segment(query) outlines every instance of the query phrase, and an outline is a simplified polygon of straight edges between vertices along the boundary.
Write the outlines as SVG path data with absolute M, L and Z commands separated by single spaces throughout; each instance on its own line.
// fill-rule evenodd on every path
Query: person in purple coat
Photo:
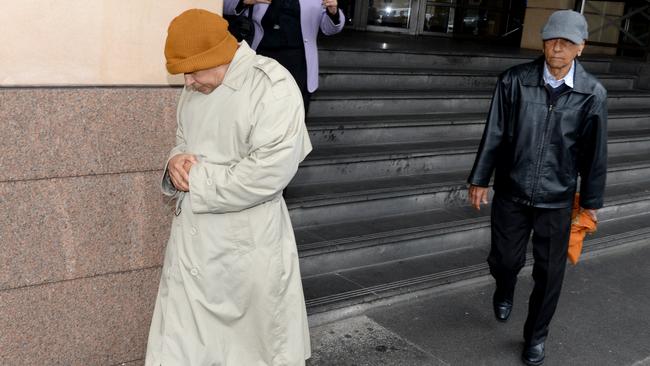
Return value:
M 241 14 L 253 5 L 253 19 L 255 27 L 255 32 L 251 47 L 259 54 L 275 59 L 289 71 L 296 81 L 301 91 L 306 113 L 311 95 L 318 88 L 318 75 L 319 67 L 318 62 L 317 37 L 319 29 L 326 35 L 332 35 L 341 31 L 345 23 L 344 13 L 339 9 L 337 0 L 224 0 L 224 14 Z

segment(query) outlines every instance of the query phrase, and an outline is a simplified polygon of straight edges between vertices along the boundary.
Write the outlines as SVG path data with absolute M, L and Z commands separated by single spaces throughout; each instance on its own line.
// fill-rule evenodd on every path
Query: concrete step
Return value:
M 488 110 L 491 98 L 491 92 L 483 90 L 416 90 L 406 91 L 384 90 L 374 91 L 320 91 L 314 94 L 310 107 L 309 117 L 326 116 L 332 118 L 343 116 L 368 116 L 408 114 L 454 113 L 460 111 L 464 113 L 484 113 Z M 626 91 L 609 91 L 608 105 L 610 109 L 647 109 L 650 104 L 650 92 L 638 90 L 630 90 Z
M 376 145 L 336 147 L 328 148 L 322 147 L 312 153 L 301 165 L 292 182 L 296 184 L 354 181 L 376 177 L 383 177 L 415 175 L 434 171 L 439 172 L 454 170 L 460 166 L 467 167 L 471 165 L 478 146 L 477 140 L 461 140 L 426 142 Z
M 640 129 L 638 130 L 608 131 L 608 153 L 612 156 L 621 155 L 625 155 L 650 151 L 650 129 Z
M 373 50 L 359 50 L 323 49 L 319 51 L 320 67 L 351 67 L 368 66 L 380 68 L 408 67 L 427 68 L 434 68 L 448 70 L 491 70 L 497 72 L 503 71 L 510 67 L 534 60 L 539 55 L 508 55 L 493 53 L 471 52 L 456 52 L 452 50 L 445 52 L 436 51 L 428 52 L 421 52 L 403 51 L 397 52 Z M 579 60 L 590 73 L 607 73 L 610 69 L 610 58 L 588 57 Z
M 309 276 L 351 268 L 451 250 L 461 249 L 467 246 L 483 246 L 489 244 L 489 206 L 477 212 L 464 201 L 462 206 L 444 208 L 373 218 L 361 217 L 356 220 L 334 225 L 323 225 L 295 230 L 301 259 L 301 270 L 304 276 Z M 650 181 L 610 185 L 606 191 L 606 205 L 599 212 L 599 220 L 604 221 L 624 216 L 631 216 L 650 212 Z
M 471 245 L 464 248 L 419 256 L 328 273 L 303 277 L 303 285 L 309 315 L 371 302 L 388 297 L 442 285 L 485 275 L 489 273 L 485 260 L 488 253 L 489 243 L 480 245 Z M 650 238 L 650 229 L 647 224 L 650 219 L 650 213 L 626 216 L 601 221 L 597 232 L 587 237 L 584 244 L 583 253 L 590 253 L 616 246 L 633 243 Z M 531 265 L 533 260 L 528 252 L 526 264 Z
M 286 199 L 295 229 L 318 225 L 327 225 L 357 221 L 361 218 L 372 218 L 412 213 L 466 205 L 466 180 L 470 169 L 464 169 L 451 172 L 435 173 L 387 178 L 378 178 L 346 182 L 337 182 L 308 185 L 291 185 L 286 192 Z M 610 157 L 608 165 L 608 184 L 612 185 L 650 180 L 650 154 L 623 155 Z
M 295 185 L 325 182 L 336 182 L 353 181 L 372 178 L 424 174 L 431 172 L 441 172 L 454 171 L 464 167 L 469 170 L 474 160 L 479 143 L 478 139 L 450 140 L 441 141 L 427 141 L 421 142 L 347 146 L 323 146 L 315 149 L 301 165 L 299 170 L 293 180 Z M 641 153 L 650 151 L 650 130 L 615 131 L 610 134 L 609 145 L 610 155 L 634 153 Z
M 452 113 L 448 114 L 434 113 L 434 114 L 366 116 L 314 117 L 307 119 L 307 125 L 312 143 L 315 147 L 341 145 L 366 145 L 372 143 L 407 142 L 412 142 L 416 139 L 422 141 L 440 139 L 466 139 L 480 137 L 484 127 L 485 113 Z
M 402 64 L 400 68 L 395 67 L 385 68 L 360 66 L 352 67 L 324 67 L 320 69 L 319 91 L 335 90 L 412 90 L 435 89 L 439 90 L 454 89 L 493 89 L 499 72 L 488 70 L 456 70 L 417 68 Z M 637 79 L 635 75 L 605 74 L 597 74 L 599 79 L 608 90 L 625 90 L 634 88 Z
M 307 121 L 311 142 L 317 149 L 321 146 L 327 147 L 343 145 L 360 145 L 407 142 L 469 139 L 474 138 L 479 139 L 483 131 L 486 113 L 452 113 L 448 114 L 436 113 L 435 114 L 405 115 L 320 117 L 312 117 Z M 609 110 L 608 130 L 613 131 L 636 129 L 650 129 L 650 109 L 634 110 Z

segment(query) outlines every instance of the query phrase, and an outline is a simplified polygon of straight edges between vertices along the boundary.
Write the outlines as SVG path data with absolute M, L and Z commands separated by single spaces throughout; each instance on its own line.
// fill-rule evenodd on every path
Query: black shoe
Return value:
M 512 305 L 512 301 L 506 300 L 498 299 L 495 292 L 495 296 L 493 298 L 493 308 L 496 319 L 500 322 L 506 322 L 511 314 L 513 303 Z
M 542 365 L 544 361 L 545 355 L 545 349 L 544 342 L 536 345 L 525 345 L 524 350 L 522 355 L 522 359 L 524 363 L 530 366 L 535 366 Z

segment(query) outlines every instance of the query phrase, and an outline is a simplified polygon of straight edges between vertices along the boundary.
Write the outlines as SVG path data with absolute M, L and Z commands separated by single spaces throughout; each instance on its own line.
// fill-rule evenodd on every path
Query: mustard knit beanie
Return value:
M 238 46 L 236 39 L 228 32 L 228 22 L 217 14 L 202 9 L 192 9 L 184 12 L 171 21 L 169 27 L 165 47 L 166 67 L 170 74 L 188 73 L 211 68 L 225 64 L 230 63 L 233 58 Z

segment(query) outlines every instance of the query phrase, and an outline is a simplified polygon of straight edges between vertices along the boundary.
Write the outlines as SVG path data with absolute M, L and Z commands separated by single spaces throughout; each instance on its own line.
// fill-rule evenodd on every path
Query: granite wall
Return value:
M 0 221 L 0 366 L 55 365 L 141 365 L 159 279 L 161 261 L 172 214 L 170 205 L 159 192 L 160 170 L 174 139 L 176 101 L 181 89 L 177 87 L 63 87 L 59 88 L 0 88 Z

